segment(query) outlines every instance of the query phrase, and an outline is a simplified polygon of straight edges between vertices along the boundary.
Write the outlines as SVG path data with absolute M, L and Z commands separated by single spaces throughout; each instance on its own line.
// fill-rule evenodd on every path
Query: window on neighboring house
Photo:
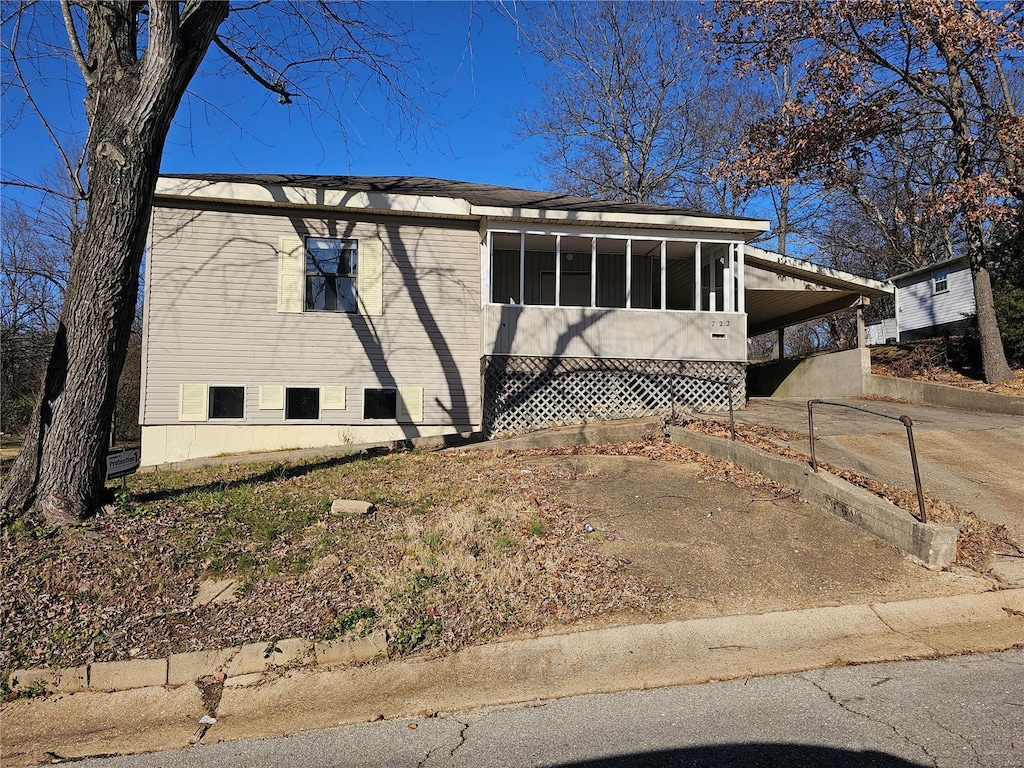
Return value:
M 358 245 L 355 239 L 310 238 L 305 239 L 306 264 L 305 306 L 307 310 L 350 312 L 357 312 L 356 287 Z
M 320 387 L 287 387 L 285 393 L 285 420 L 318 420 L 320 416 Z
M 243 386 L 209 386 L 208 391 L 208 419 L 244 419 L 244 411 L 245 391 Z
M 933 293 L 940 293 L 948 290 L 948 270 L 944 270 L 940 272 L 936 272 L 933 276 Z
M 397 389 L 382 388 L 380 389 L 364 389 L 363 418 L 367 420 L 372 419 L 387 419 L 392 420 L 397 418 Z

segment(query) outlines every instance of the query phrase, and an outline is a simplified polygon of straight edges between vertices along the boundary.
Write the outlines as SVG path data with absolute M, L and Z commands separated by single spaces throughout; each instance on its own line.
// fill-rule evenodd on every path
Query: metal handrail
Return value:
M 811 463 L 813 471 L 818 472 L 815 454 L 815 438 L 813 416 L 813 404 L 819 404 L 843 407 L 901 422 L 906 427 L 910 454 L 914 474 L 920 517 L 921 522 L 927 523 L 928 519 L 925 504 L 912 428 L 913 422 L 908 415 L 895 416 L 878 410 L 843 402 L 817 399 L 807 400 Z

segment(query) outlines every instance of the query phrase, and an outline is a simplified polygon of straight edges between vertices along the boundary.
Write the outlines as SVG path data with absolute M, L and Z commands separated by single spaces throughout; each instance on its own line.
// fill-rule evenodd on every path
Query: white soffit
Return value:
M 466 218 L 471 217 L 469 204 L 463 200 L 445 197 L 326 189 L 289 186 L 160 177 L 156 186 L 156 196 L 252 204 L 368 210 L 380 212 L 414 214 Z

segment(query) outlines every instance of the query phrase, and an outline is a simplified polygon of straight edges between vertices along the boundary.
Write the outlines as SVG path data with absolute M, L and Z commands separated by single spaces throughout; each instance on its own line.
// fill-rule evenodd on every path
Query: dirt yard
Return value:
M 522 461 L 546 477 L 552 497 L 574 509 L 593 526 L 602 553 L 625 564 L 628 571 L 667 590 L 661 604 L 651 605 L 651 613 L 665 619 L 702 617 L 905 599 L 986 590 L 989 584 L 971 571 L 929 572 L 878 539 L 750 473 L 740 471 L 723 462 L 688 461 L 685 449 L 664 442 L 642 447 L 639 455 L 576 454 L 523 457 Z

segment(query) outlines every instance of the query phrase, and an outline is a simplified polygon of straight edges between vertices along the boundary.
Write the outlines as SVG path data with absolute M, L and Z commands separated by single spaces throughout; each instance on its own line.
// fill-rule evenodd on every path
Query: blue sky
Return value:
M 543 172 L 536 165 L 536 141 L 518 141 L 514 113 L 534 106 L 544 65 L 521 38 L 522 30 L 489 3 L 419 2 L 395 4 L 391 11 L 411 29 L 410 43 L 432 69 L 431 89 L 439 94 L 426 105 L 434 123 L 395 138 L 378 120 L 351 104 L 346 114 L 347 138 L 332 119 L 313 117 L 298 105 L 285 106 L 245 76 L 221 77 L 207 71 L 194 81 L 196 95 L 185 98 L 167 142 L 161 168 L 165 172 L 197 173 L 210 172 L 291 173 L 371 175 L 420 175 L 525 187 L 543 187 Z M 5 179 L 14 177 L 37 183 L 44 169 L 57 163 L 57 155 L 36 118 L 27 114 L 12 122 L 18 108 L 4 96 L 4 128 L 0 158 Z M 67 85 L 64 77 L 55 77 L 34 92 L 39 104 L 59 131 L 73 132 L 82 128 L 80 91 Z M 44 30 L 58 45 L 66 45 L 60 26 Z M 24 194 L 8 185 L 3 196 L 20 197 Z

